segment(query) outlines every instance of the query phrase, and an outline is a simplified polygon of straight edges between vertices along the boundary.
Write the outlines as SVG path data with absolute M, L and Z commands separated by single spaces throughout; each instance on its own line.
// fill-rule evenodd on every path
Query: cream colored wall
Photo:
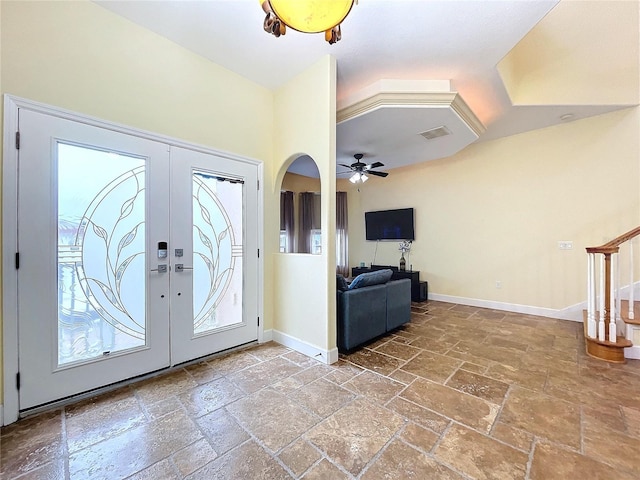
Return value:
M 320 192 L 321 188 L 321 184 L 320 179 L 304 176 L 289 172 L 287 172 L 284 176 L 282 183 L 281 190 L 288 190 L 296 193 L 305 192 Z
M 639 53 L 640 48 L 639 1 L 602 1 L 562 0 L 512 50 L 499 64 L 498 68 L 513 103 L 517 105 L 604 105 L 609 104 L 631 105 L 639 103 L 639 94 L 637 84 L 640 74 Z
M 392 171 L 386 179 L 373 179 L 360 187 L 359 194 L 352 185 L 349 191 L 349 239 L 351 266 L 363 261 L 368 264 L 373 261 L 375 242 L 364 241 L 364 211 L 406 207 L 415 207 L 416 237 L 408 262 L 429 284 L 430 293 L 553 309 L 562 309 L 586 300 L 586 247 L 600 244 L 639 225 L 640 216 L 638 181 L 640 174 L 640 109 L 632 108 L 617 112 L 471 146 L 452 157 Z M 397 265 L 400 257 L 397 242 L 379 242 L 376 263 Z M 573 240 L 573 250 L 559 251 L 558 240 Z M 502 289 L 496 289 L 496 281 L 502 281 Z
M 60 2 L 23 2 L 1 1 L 1 91 L 71 110 L 260 160 L 265 162 L 265 182 L 262 192 L 272 192 L 274 175 L 271 167 L 272 141 L 273 93 L 194 54 L 149 31 L 135 25 L 88 1 Z M 264 295 L 264 328 L 271 328 L 272 296 Z M 271 240 L 265 240 L 265 247 L 272 250 L 278 246 Z M 265 278 L 271 278 L 270 263 L 265 263 Z
M 323 246 L 321 255 L 288 254 L 274 253 L 274 329 L 288 336 L 322 350 L 335 349 L 335 280 L 333 275 L 328 275 L 329 270 L 335 272 L 335 228 L 335 98 L 336 68 L 335 59 L 327 56 L 310 68 L 293 79 L 276 92 L 275 106 L 276 112 L 275 163 L 281 167 L 273 183 L 278 185 L 290 163 L 302 154 L 310 155 L 317 164 L 321 178 Z M 279 198 L 280 188 L 274 189 L 274 197 Z M 277 227 L 279 222 L 274 218 L 271 224 Z M 272 234 L 274 238 L 279 234 L 274 227 Z M 280 212 L 276 209 L 274 215 Z
M 2 404 L 4 404 L 3 399 L 4 397 L 3 392 L 4 380 L 3 376 L 4 372 L 3 363 L 3 339 L 2 316 L 2 312 L 1 308 L 2 304 L 2 277 L 0 274 L 0 397 Z M 2 20 L 3 14 L 2 16 L 3 9 L 2 2 L 0 2 L 0 92 L 4 91 L 2 87 L 2 74 L 3 70 L 1 56 L 2 58 L 2 41 L 3 35 Z M 0 108 L 0 127 L 3 127 L 4 111 L 4 105 L 2 101 Z M 0 157 L 2 156 L 3 146 L 3 135 L 0 135 Z M 0 211 L 2 211 L 2 197 L 0 194 Z M 2 226 L 0 222 L 0 238 L 1 240 Z M 0 268 L 2 265 L 2 260 L 0 255 Z M 0 163 L 0 170 L 2 169 L 2 165 Z M 2 128 L 1 131 L 5 131 Z

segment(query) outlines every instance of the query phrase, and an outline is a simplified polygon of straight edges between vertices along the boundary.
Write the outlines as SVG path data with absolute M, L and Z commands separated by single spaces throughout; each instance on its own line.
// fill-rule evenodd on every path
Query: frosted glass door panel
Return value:
M 257 166 L 249 163 L 218 155 L 176 147 L 171 148 L 171 235 L 169 256 L 173 266 L 171 274 L 171 360 L 174 365 L 242 345 L 256 340 L 258 331 L 258 243 L 257 215 L 258 209 Z
M 58 245 L 58 365 L 84 361 L 145 345 L 145 159 L 64 143 L 57 143 Z
M 196 170 L 192 176 L 193 200 L 193 321 L 194 335 L 202 334 L 243 322 L 243 296 L 242 283 L 243 261 L 243 218 L 242 214 L 243 200 L 243 183 L 230 181 Z

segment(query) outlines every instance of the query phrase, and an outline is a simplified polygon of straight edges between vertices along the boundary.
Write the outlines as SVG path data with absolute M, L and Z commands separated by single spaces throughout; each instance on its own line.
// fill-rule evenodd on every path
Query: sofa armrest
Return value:
M 356 347 L 385 333 L 386 329 L 386 306 L 387 288 L 386 283 L 338 293 L 337 332 L 337 345 L 340 352 L 351 350 Z
M 386 324 L 386 330 L 390 331 L 410 321 L 411 317 L 411 279 L 401 279 L 386 283 L 387 291 Z

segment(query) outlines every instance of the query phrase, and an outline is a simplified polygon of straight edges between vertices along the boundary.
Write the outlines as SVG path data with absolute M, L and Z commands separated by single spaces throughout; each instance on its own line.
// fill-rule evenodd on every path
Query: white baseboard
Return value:
M 624 354 L 625 358 L 636 359 L 640 359 L 640 346 L 633 346 L 624 349 Z
M 513 304 L 486 300 L 429 293 L 429 299 L 432 300 L 491 309 L 546 317 L 581 322 L 583 321 L 582 311 L 586 308 L 586 302 L 562 309 L 554 309 L 517 304 Z
M 297 338 L 276 330 L 271 330 L 273 341 L 293 349 L 309 357 L 327 364 L 335 363 L 338 359 L 338 352 L 337 348 L 329 350 L 322 349 Z
M 268 329 L 263 331 L 261 340 L 259 340 L 259 343 L 265 343 L 273 340 L 273 331 L 272 329 Z

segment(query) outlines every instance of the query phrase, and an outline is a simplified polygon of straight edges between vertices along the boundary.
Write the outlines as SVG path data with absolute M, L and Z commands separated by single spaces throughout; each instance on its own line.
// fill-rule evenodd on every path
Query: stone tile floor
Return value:
M 412 306 L 412 323 L 328 366 L 272 342 L 216 358 L 79 403 L 22 420 L 1 430 L 0 475 L 2 479 L 276 479 L 293 478 L 316 479 L 622 479 L 640 479 L 640 360 L 614 366 L 585 356 L 582 324 L 432 301 Z

